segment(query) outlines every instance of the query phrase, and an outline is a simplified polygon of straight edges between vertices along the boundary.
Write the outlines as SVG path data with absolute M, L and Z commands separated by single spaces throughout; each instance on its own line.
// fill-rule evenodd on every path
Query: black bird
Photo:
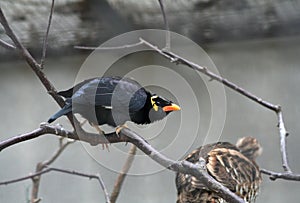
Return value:
M 248 203 L 254 203 L 259 191 L 259 187 L 262 180 L 258 166 L 255 162 L 255 158 L 261 154 L 262 148 L 256 139 L 251 137 L 246 137 L 239 139 L 236 145 L 226 142 L 219 142 L 203 146 L 195 150 L 185 158 L 185 160 L 194 163 L 199 163 L 201 157 L 205 160 L 208 173 L 219 182 L 242 198 Z M 177 197 L 177 203 L 226 203 L 226 201 L 207 188 L 198 180 L 194 177 L 188 174 L 177 173 L 176 177 Z
M 102 77 L 89 79 L 84 81 L 65 91 L 58 92 L 58 94 L 66 98 L 66 105 L 49 119 L 48 123 L 52 122 L 58 118 L 69 113 L 78 113 L 81 115 L 94 125 L 102 125 L 107 124 L 111 126 L 116 127 L 123 125 L 127 121 L 131 121 L 137 124 L 148 124 L 161 119 L 168 115 L 170 112 L 180 110 L 179 106 L 164 98 L 151 93 L 145 89 L 137 82 L 131 79 L 116 76 L 112 77 Z

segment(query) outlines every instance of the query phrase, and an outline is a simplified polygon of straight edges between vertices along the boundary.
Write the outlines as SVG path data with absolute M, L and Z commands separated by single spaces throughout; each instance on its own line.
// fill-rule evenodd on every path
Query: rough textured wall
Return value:
M 241 40 L 257 38 L 263 38 L 296 35 L 300 34 L 300 0 L 221 0 L 164 0 L 165 6 L 171 30 L 187 36 L 197 42 L 203 43 L 233 40 Z M 98 45 L 105 40 L 127 31 L 145 28 L 163 28 L 163 20 L 157 0 L 109 0 L 105 1 L 93 0 L 55 0 L 55 10 L 49 38 L 50 53 L 60 53 L 56 50 L 74 51 L 73 45 Z M 34 52 L 39 53 L 46 28 L 51 4 L 51 0 L 2 0 L 0 4 L 13 28 L 21 40 Z M 9 41 L 2 27 L 0 27 L 0 38 Z M 0 47 L 0 54 L 8 52 Z

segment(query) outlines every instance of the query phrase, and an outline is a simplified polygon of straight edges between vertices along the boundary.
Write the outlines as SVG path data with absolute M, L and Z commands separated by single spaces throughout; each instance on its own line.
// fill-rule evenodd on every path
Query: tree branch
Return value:
M 35 173 L 41 172 L 43 170 L 49 165 L 53 163 L 64 150 L 68 145 L 74 142 L 75 141 L 66 141 L 64 144 L 63 141 L 64 137 L 60 137 L 59 140 L 59 147 L 57 151 L 52 155 L 50 159 L 42 162 L 40 162 L 36 165 L 36 169 Z M 33 176 L 32 181 L 33 183 L 31 197 L 31 203 L 35 203 L 40 201 L 40 199 L 38 197 L 39 186 L 40 186 L 41 175 L 38 175 L 34 177 Z
M 0 143 L 0 150 L 10 146 L 15 145 L 14 144 L 28 140 L 27 137 L 31 139 L 47 133 L 69 138 L 79 140 L 90 143 L 92 145 L 107 143 L 110 141 L 115 142 L 129 142 L 133 144 L 141 150 L 147 155 L 155 161 L 161 165 L 169 169 L 177 172 L 190 174 L 194 176 L 203 182 L 208 188 L 221 196 L 221 197 L 229 202 L 236 203 L 243 203 L 244 201 L 234 193 L 211 177 L 206 171 L 200 169 L 195 165 L 187 161 L 177 162 L 170 159 L 161 154 L 155 149 L 145 140 L 137 134 L 127 128 L 122 128 L 119 135 L 116 135 L 115 133 L 105 136 L 101 136 L 98 134 L 86 133 L 82 138 L 73 132 L 67 131 L 62 128 L 55 127 L 51 126 L 43 125 L 41 127 L 29 133 L 12 138 L 8 141 L 4 141 Z
M 42 68 L 44 67 L 44 63 L 45 61 L 47 48 L 48 42 L 48 37 L 50 29 L 52 18 L 52 17 L 54 10 L 54 6 L 55 0 L 52 0 L 50 13 L 49 16 L 47 28 L 45 36 L 43 43 L 42 52 L 42 56 L 40 64 L 41 69 Z
M 75 49 L 88 50 L 111 50 L 124 49 L 133 48 L 135 47 L 144 44 L 141 42 L 137 42 L 137 43 L 122 45 L 123 46 L 107 47 L 96 47 L 80 46 L 74 46 Z
M 14 50 L 15 48 L 16 50 L 16 47 L 10 44 L 9 43 L 4 41 L 5 40 L 0 39 L 0 45 L 4 47 L 5 48 Z
M 147 41 L 141 38 L 140 37 L 140 41 L 141 41 L 146 45 L 163 56 L 171 61 L 172 63 L 181 64 L 191 68 L 204 74 L 208 76 L 211 80 L 215 80 L 222 83 L 226 86 L 241 94 L 258 103 L 267 108 L 276 112 L 281 108 L 277 105 L 274 105 L 266 101 L 265 101 L 244 89 L 222 77 L 210 71 L 205 67 L 201 66 L 186 59 L 175 54 L 175 53 L 161 49 Z
M 280 137 L 280 148 L 282 156 L 282 162 L 283 168 L 285 172 L 291 172 L 291 170 L 289 166 L 287 152 L 287 140 L 288 132 L 286 130 L 285 126 L 281 109 L 281 107 L 280 106 L 278 112 L 277 110 L 278 121 L 278 125 Z
M 129 151 L 128 156 L 122 169 L 115 183 L 113 190 L 111 194 L 111 198 L 110 199 L 111 203 L 115 203 L 119 195 L 121 188 L 129 170 L 132 165 L 134 158 L 134 157 L 136 153 L 136 146 L 134 145 L 132 145 Z
M 156 46 L 145 40 L 140 38 L 140 41 L 158 53 L 171 61 L 172 63 L 181 64 L 191 68 L 208 76 L 211 80 L 215 80 L 223 84 L 233 90 L 248 98 L 257 103 L 273 111 L 277 114 L 278 119 L 278 123 L 280 138 L 280 147 L 281 151 L 282 163 L 284 170 L 288 172 L 291 172 L 288 162 L 286 142 L 286 138 L 288 134 L 285 127 L 283 119 L 282 111 L 280 105 L 275 105 L 260 98 L 248 91 L 244 89 L 222 77 L 210 71 L 206 68 L 192 62 L 182 57 L 181 57 L 170 51 L 161 49 Z
M 2 25 L 8 37 L 10 37 L 16 47 L 16 49 L 19 53 L 26 61 L 30 67 L 34 72 L 42 83 L 44 87 L 45 87 L 47 91 L 52 97 L 59 105 L 62 108 L 65 104 L 64 100 L 55 92 L 57 92 L 55 88 L 51 82 L 48 79 L 44 73 L 41 68 L 41 65 L 37 63 L 37 62 L 19 40 L 11 28 L 7 21 L 7 20 L 4 15 L 1 6 L 0 9 L 0 22 Z M 75 129 L 75 125 L 79 126 L 78 122 L 76 119 L 74 120 L 72 115 L 68 115 L 68 118 Z
M 108 203 L 110 203 L 109 196 L 107 192 L 107 190 L 100 175 L 88 174 L 80 172 L 73 171 L 69 170 L 56 168 L 52 167 L 47 167 L 46 169 L 41 171 L 24 177 L 11 180 L 2 182 L 0 182 L 0 185 L 6 185 L 22 181 L 34 178 L 35 177 L 49 172 L 54 171 L 67 174 L 79 176 L 84 177 L 91 179 L 97 179 L 105 195 L 106 201 Z
M 90 143 L 91 145 L 106 144 L 111 143 L 124 142 L 128 141 L 126 137 L 124 136 L 119 136 L 115 133 L 111 133 L 103 135 L 96 134 L 92 133 L 84 132 L 83 131 L 81 135 L 80 132 L 81 131 L 73 132 L 66 130 L 60 126 L 42 125 L 40 127 L 28 133 L 22 134 L 8 139 L 0 142 L 0 151 L 6 148 L 16 144 L 36 138 L 42 135 L 49 134 L 55 135 L 61 137 L 69 138 L 74 140 L 78 140 Z
M 163 16 L 164 26 L 165 24 L 166 35 L 165 40 L 166 38 L 166 43 L 164 49 L 166 50 L 170 50 L 171 43 L 171 39 L 169 25 L 167 18 L 167 17 L 164 7 L 163 0 L 158 0 L 160 6 L 161 12 Z
M 274 180 L 278 179 L 282 179 L 296 181 L 300 181 L 300 174 L 296 174 L 289 172 L 285 172 L 281 173 L 275 172 L 268 170 L 264 169 L 260 169 L 261 173 L 271 176 L 269 178 L 274 181 Z
M 155 149 L 146 141 L 136 133 L 127 128 L 122 128 L 120 135 L 124 135 L 124 136 L 128 137 L 128 142 L 131 142 L 133 144 L 147 155 L 156 162 L 170 170 L 174 170 L 173 171 L 192 175 L 202 182 L 210 190 L 216 193 L 228 202 L 235 203 L 245 203 L 241 198 L 217 181 L 210 176 L 207 171 L 202 169 L 202 165 L 201 167 L 186 161 L 174 161 L 166 157 L 160 153 Z

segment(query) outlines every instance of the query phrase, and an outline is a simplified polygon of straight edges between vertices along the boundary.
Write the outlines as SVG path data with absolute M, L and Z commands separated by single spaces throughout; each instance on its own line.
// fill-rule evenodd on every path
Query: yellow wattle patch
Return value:
M 154 110 L 157 111 L 158 111 L 158 107 L 153 99 L 157 98 L 157 96 L 153 96 L 149 99 L 151 99 L 151 103 Z

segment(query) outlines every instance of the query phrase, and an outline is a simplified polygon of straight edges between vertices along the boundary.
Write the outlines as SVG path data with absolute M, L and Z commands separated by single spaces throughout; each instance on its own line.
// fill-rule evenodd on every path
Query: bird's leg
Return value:
M 123 128 L 127 128 L 129 127 L 125 124 L 121 125 L 120 125 L 116 127 L 116 133 L 119 137 L 120 132 Z
M 97 130 L 98 134 L 103 135 L 105 135 L 104 131 L 97 125 L 93 123 L 91 123 L 91 126 L 95 128 Z M 109 148 L 108 143 L 104 143 L 103 145 L 102 143 L 102 148 L 103 150 L 106 149 L 109 151 Z

